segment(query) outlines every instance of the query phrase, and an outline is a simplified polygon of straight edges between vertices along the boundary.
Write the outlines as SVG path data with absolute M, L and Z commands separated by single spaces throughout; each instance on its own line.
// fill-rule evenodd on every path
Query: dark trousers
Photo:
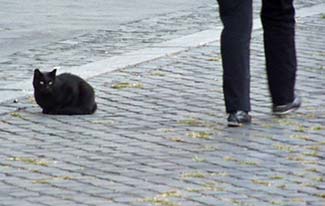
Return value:
M 223 67 L 223 87 L 227 113 L 234 112 L 240 110 L 249 112 L 251 110 L 250 101 L 250 63 L 249 59 L 250 51 L 250 44 L 252 28 L 252 0 L 217 0 L 219 4 L 220 16 L 224 26 L 221 36 L 221 51 Z M 269 88 L 272 99 L 273 105 L 282 105 L 293 101 L 294 97 L 294 89 L 297 65 L 295 43 L 295 12 L 293 4 L 293 0 L 263 0 L 261 15 L 264 33 L 264 42 L 266 62 L 266 66 Z

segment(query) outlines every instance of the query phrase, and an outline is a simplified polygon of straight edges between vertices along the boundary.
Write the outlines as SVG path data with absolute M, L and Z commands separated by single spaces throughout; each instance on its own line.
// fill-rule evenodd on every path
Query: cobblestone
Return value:
M 97 61 L 109 57 L 150 46 L 150 45 L 179 37 L 208 29 L 214 28 L 221 23 L 217 17 L 217 5 L 215 0 L 211 0 L 210 2 L 205 4 L 194 10 L 186 10 L 173 13 L 162 14 L 152 18 L 143 19 L 123 24 L 117 30 L 98 30 L 72 37 L 68 39 L 63 39 L 47 45 L 13 53 L 4 58 L 0 62 L 1 79 L 0 86 L 3 86 L 27 79 L 32 76 L 34 68 L 47 68 L 58 67 L 67 68 L 73 66 L 79 66 L 87 63 Z M 297 9 L 325 2 L 322 0 L 309 0 L 308 2 L 303 0 L 298 0 L 295 2 Z M 254 0 L 254 6 L 255 16 L 258 16 L 260 9 L 260 0 Z
M 299 67 L 297 86 L 305 105 L 294 115 L 281 119 L 271 116 L 270 102 L 266 85 L 261 30 L 254 31 L 252 47 L 252 83 L 253 125 L 244 128 L 236 129 L 226 127 L 221 81 L 222 75 L 219 48 L 219 43 L 215 42 L 177 54 L 126 68 L 90 79 L 90 83 L 95 87 L 98 103 L 98 112 L 90 116 L 50 116 L 41 114 L 38 106 L 29 98 L 22 99 L 18 104 L 11 103 L 1 104 L 0 109 L 3 113 L 0 118 L 0 205 L 41 205 L 134 206 L 159 205 L 163 206 L 256 205 L 323 205 L 325 201 L 324 179 L 325 175 L 325 118 L 324 73 L 325 29 L 322 14 L 298 19 L 297 40 Z M 143 84 L 140 88 L 113 89 L 112 85 L 123 82 Z M 310 1 L 309 4 L 322 1 Z

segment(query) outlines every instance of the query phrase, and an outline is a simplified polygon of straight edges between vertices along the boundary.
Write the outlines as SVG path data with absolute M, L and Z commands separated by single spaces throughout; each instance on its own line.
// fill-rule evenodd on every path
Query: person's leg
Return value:
M 293 102 L 294 98 L 294 90 L 296 75 L 297 62 L 296 58 L 295 39 L 295 10 L 293 4 L 293 0 L 263 0 L 261 16 L 264 32 L 264 40 L 266 63 L 269 87 L 272 99 L 273 105 L 284 105 Z
M 221 36 L 221 51 L 223 67 L 223 86 L 226 110 L 227 113 L 232 113 L 238 111 L 243 111 L 248 112 L 251 110 L 250 103 L 250 63 L 249 59 L 250 51 L 250 43 L 252 27 L 252 0 L 218 0 L 219 5 L 220 17 L 224 26 Z

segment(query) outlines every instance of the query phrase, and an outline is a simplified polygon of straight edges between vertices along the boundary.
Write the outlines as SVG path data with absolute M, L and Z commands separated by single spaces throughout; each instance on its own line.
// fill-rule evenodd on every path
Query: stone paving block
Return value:
M 297 86 L 304 101 L 304 106 L 295 114 L 284 119 L 278 119 L 271 116 L 270 103 L 265 77 L 264 60 L 262 53 L 262 34 L 260 30 L 254 31 L 252 43 L 252 102 L 254 106 L 253 124 L 244 128 L 235 129 L 226 127 L 222 91 L 220 51 L 219 43 L 215 42 L 174 55 L 161 58 L 92 78 L 90 82 L 95 86 L 99 103 L 98 112 L 90 116 L 53 116 L 41 114 L 39 108 L 27 98 L 23 98 L 18 104 L 8 103 L 0 106 L 0 112 L 3 108 L 8 113 L 0 115 L 0 159 L 0 205 L 86 205 L 135 206 L 154 205 L 163 200 L 165 204 L 182 206 L 233 205 L 318 205 L 324 201 L 324 130 L 325 118 L 323 89 L 324 71 L 319 67 L 324 64 L 323 52 L 324 28 L 323 20 L 319 14 L 298 19 L 297 40 L 299 67 Z M 120 82 L 138 82 L 143 84 L 143 88 L 113 89 L 112 85 Z M 322 1 L 297 1 L 297 8 L 321 2 Z M 146 38 L 142 35 L 134 37 L 136 42 Z M 9 191 L 10 196 L 1 196 L 1 193 Z M 143 28 L 142 21 L 133 24 Z M 152 23 L 156 20 L 149 19 L 144 22 Z M 22 108 L 13 112 L 7 109 Z M 160 17 L 165 21 L 169 21 L 167 17 Z M 114 38 L 122 38 L 121 33 Z M 216 15 L 209 13 L 206 17 Z M 159 40 L 152 37 L 153 42 Z

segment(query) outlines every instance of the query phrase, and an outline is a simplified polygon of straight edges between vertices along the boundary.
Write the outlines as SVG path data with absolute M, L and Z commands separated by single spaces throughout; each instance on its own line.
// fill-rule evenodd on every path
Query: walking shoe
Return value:
M 236 112 L 230 113 L 227 120 L 228 122 L 228 126 L 231 127 L 239 127 L 243 125 L 243 124 L 247 124 L 251 123 L 251 116 L 247 113 L 249 112 L 242 111 L 238 111 Z
M 273 114 L 276 115 L 285 115 L 293 112 L 297 110 L 301 105 L 301 101 L 300 97 L 296 96 L 295 95 L 295 100 L 294 98 L 293 102 L 283 105 L 274 105 L 273 108 Z

